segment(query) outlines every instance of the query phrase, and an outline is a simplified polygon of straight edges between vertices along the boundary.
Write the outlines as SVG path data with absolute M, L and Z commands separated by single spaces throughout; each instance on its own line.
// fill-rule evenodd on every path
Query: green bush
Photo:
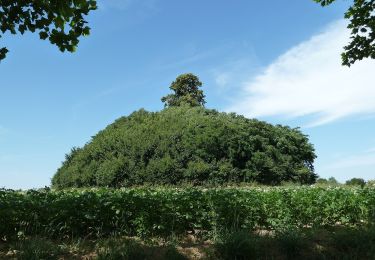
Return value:
M 274 126 L 254 119 L 249 119 L 234 114 L 221 113 L 201 107 L 179 106 L 173 106 L 158 112 L 148 112 L 142 109 L 118 120 L 96 135 L 82 148 L 75 148 L 67 156 L 61 167 L 53 178 L 52 183 L 55 188 L 80 187 L 125 187 L 149 183 L 156 184 L 172 184 L 191 183 L 195 185 L 248 182 L 255 182 L 275 185 L 283 182 L 296 182 L 302 184 L 314 183 L 317 177 L 314 171 L 313 164 L 315 157 L 313 146 L 308 142 L 308 138 L 298 130 L 279 125 Z

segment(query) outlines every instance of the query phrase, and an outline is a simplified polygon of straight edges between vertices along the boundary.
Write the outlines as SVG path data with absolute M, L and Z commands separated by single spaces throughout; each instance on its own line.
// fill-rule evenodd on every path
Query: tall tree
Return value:
M 79 37 L 89 35 L 91 29 L 86 25 L 87 21 L 83 18 L 91 11 L 97 9 L 96 0 L 0 0 L 0 29 L 3 35 L 7 32 L 14 34 L 20 33 L 23 34 L 28 31 L 33 32 L 38 32 L 41 39 L 48 39 L 51 43 L 55 45 L 63 52 L 65 51 L 74 52 L 79 42 Z M 5 47 L 0 48 L 0 61 L 5 58 L 9 50 Z
M 183 104 L 187 104 L 191 106 L 204 106 L 205 102 L 203 91 L 199 89 L 202 85 L 198 77 L 191 73 L 186 73 L 188 74 L 183 74 L 177 77 L 175 81 L 172 82 L 170 89 L 175 92 L 166 96 L 161 99 L 165 104 L 165 107 L 178 106 Z
M 351 40 L 348 45 L 344 47 L 344 51 L 342 54 L 342 64 L 350 67 L 355 62 L 364 58 L 370 58 L 375 59 L 375 0 L 354 0 L 354 3 L 348 10 L 345 14 L 345 18 L 350 20 L 348 27 L 351 31 Z M 337 0 L 313 0 L 318 3 L 319 3 L 323 6 L 327 6 L 336 1 Z

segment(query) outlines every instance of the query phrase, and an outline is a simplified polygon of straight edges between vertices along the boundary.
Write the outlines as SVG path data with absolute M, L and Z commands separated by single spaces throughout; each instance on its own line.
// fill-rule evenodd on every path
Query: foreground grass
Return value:
M 3 244 L 0 248 L 0 259 L 18 259 L 23 260 L 56 259 L 126 259 L 133 260 L 142 259 L 187 259 L 184 255 L 177 251 L 176 247 L 169 245 L 157 245 L 147 244 L 136 239 L 124 238 L 101 239 L 93 241 L 89 240 L 76 240 L 64 241 L 52 240 L 40 237 L 33 237 L 24 239 L 8 244 Z
M 346 227 L 333 227 L 321 229 L 297 229 L 274 232 L 268 231 L 260 231 L 252 232 L 244 231 L 218 233 L 214 241 L 208 241 L 192 235 L 178 238 L 172 237 L 167 240 L 150 239 L 142 241 L 136 238 L 126 238 L 122 237 L 91 240 L 80 239 L 70 240 L 53 240 L 41 237 L 20 238 L 14 241 L 2 242 L 0 246 L 0 259 L 92 259 L 192 259 L 236 259 L 240 260 L 251 259 L 375 259 L 375 227 L 350 228 Z

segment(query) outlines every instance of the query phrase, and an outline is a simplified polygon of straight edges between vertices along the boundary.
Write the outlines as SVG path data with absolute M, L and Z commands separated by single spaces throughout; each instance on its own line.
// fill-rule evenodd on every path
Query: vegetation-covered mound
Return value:
M 303 183 L 313 183 L 316 177 L 313 171 L 313 161 L 315 157 L 313 148 L 306 137 L 299 130 L 281 126 L 275 126 L 256 120 L 252 120 L 233 114 L 220 113 L 200 107 L 183 106 L 167 108 L 159 112 L 149 112 L 142 110 L 133 113 L 127 117 L 122 117 L 99 133 L 87 144 L 81 149 L 73 149 L 53 179 L 53 186 L 59 187 L 109 186 L 114 187 L 136 185 L 147 183 L 162 184 L 178 184 L 182 182 L 190 182 L 194 184 L 235 182 L 248 182 L 255 181 L 265 184 L 277 184 L 283 181 L 293 181 Z
M 172 184 L 191 183 L 195 185 L 249 182 L 274 185 L 286 181 L 296 182 L 304 184 L 314 183 L 317 179 L 313 167 L 315 156 L 313 147 L 299 130 L 280 125 L 274 126 L 261 121 L 246 118 L 233 113 L 227 114 L 204 108 L 204 95 L 195 88 L 187 88 L 185 92 L 178 88 L 176 84 L 199 86 L 200 82 L 190 74 L 179 77 L 170 88 L 177 93 L 163 98 L 166 108 L 159 112 L 148 112 L 142 109 L 126 117 L 122 117 L 92 138 L 83 148 L 74 148 L 58 170 L 52 181 L 53 186 L 57 188 L 98 186 L 119 187 L 147 184 Z M 180 77 L 187 77 L 184 82 Z

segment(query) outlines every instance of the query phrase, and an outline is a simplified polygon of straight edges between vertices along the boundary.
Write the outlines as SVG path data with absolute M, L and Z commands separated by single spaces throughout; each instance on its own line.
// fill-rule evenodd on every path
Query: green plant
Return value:
M 84 189 L 56 191 L 45 190 L 21 192 L 0 189 L 0 238 L 7 240 L 11 240 L 40 235 L 51 238 L 75 238 L 79 237 L 94 238 L 115 236 L 163 237 L 179 236 L 190 232 L 198 232 L 212 238 L 222 233 L 256 229 L 277 230 L 284 230 L 291 227 L 299 228 L 307 226 L 314 227 L 335 226 L 338 222 L 342 226 L 360 226 L 366 224 L 375 224 L 375 189 L 354 187 L 258 187 L 201 188 L 191 187 L 184 188 L 164 187 L 145 187 L 126 189 Z

